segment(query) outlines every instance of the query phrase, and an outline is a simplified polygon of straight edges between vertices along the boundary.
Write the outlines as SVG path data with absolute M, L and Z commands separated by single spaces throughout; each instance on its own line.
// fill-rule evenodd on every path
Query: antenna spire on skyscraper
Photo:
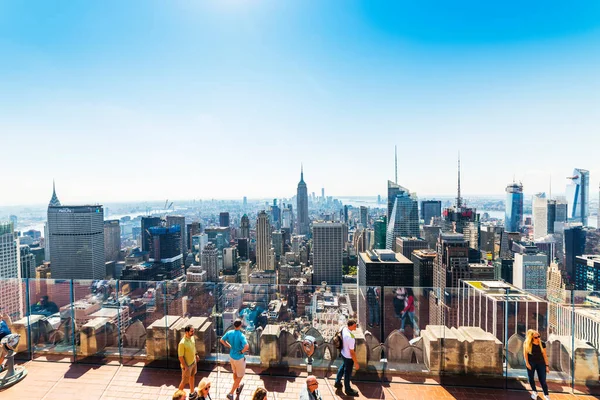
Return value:
M 457 208 L 461 208 L 462 206 L 461 187 L 461 183 L 460 164 L 460 151 L 458 154 L 458 185 L 457 196 L 457 200 L 456 204 Z
M 395 144 L 395 182 L 397 185 L 398 181 L 398 173 L 397 156 L 397 147 Z
M 303 163 L 301 163 L 301 181 L 303 181 Z

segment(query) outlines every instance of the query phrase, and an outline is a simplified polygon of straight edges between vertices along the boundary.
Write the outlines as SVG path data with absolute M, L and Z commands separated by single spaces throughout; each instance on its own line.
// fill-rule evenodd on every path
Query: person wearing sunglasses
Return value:
M 317 378 L 313 375 L 311 375 L 306 378 L 306 385 L 302 388 L 300 393 L 299 400 L 322 400 L 321 394 L 318 389 L 319 385 Z
M 549 400 L 549 393 L 546 381 L 546 376 L 549 371 L 549 364 L 546 352 L 546 345 L 541 339 L 540 333 L 531 329 L 527 331 L 526 338 L 523 345 L 523 353 L 526 364 L 529 382 L 531 386 L 531 399 L 537 399 L 538 395 L 535 382 L 535 372 L 537 372 L 539 380 L 543 390 L 543 397 L 545 400 Z
M 211 400 L 211 397 L 209 393 L 211 386 L 211 382 L 208 378 L 204 377 L 200 382 L 197 389 L 198 397 L 195 398 L 198 400 Z

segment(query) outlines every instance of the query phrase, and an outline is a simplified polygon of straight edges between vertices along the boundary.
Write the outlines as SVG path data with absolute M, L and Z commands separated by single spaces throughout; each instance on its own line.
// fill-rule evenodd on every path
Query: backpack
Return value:
M 342 333 L 343 327 L 342 330 L 337 331 L 333 338 L 333 343 L 336 348 L 341 351 L 343 348 L 343 335 Z

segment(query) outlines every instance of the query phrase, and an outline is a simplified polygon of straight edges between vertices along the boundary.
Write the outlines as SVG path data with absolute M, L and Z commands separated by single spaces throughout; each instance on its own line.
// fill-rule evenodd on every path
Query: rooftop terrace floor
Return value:
M 31 400 L 64 400 L 68 399 L 103 400 L 139 399 L 170 400 L 180 380 L 180 371 L 143 367 L 116 365 L 92 365 L 37 361 L 30 361 L 20 365 L 25 365 L 28 371 L 27 377 L 13 387 L 0 391 L 0 400 L 24 399 Z M 529 399 L 529 393 L 524 390 L 486 389 L 422 384 L 367 382 L 353 382 L 361 395 L 355 399 L 388 399 L 392 400 L 407 399 L 411 400 L 432 399 Z M 271 375 L 260 375 L 248 370 L 244 379 L 245 385 L 240 400 L 250 399 L 255 388 L 261 386 L 268 390 L 268 400 L 287 400 L 298 399 L 306 374 L 296 377 L 279 377 Z M 208 376 L 213 382 L 211 396 L 213 400 L 225 399 L 232 381 L 232 376 L 228 368 L 216 367 L 211 371 L 200 371 L 196 377 L 196 385 L 202 377 Z M 323 400 L 344 399 L 352 399 L 335 390 L 333 376 L 328 379 L 319 378 L 319 387 Z M 599 399 L 600 397 L 566 394 L 551 393 L 551 399 L 562 400 L 571 399 L 576 400 Z

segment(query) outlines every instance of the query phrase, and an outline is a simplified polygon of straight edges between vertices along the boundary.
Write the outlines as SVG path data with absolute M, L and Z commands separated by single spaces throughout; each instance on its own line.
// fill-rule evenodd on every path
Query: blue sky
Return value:
M 131 200 L 262 197 L 291 197 L 295 192 L 302 161 L 309 190 L 334 195 L 374 195 L 384 193 L 387 179 L 393 179 L 393 145 L 399 145 L 399 182 L 422 196 L 454 194 L 456 154 L 461 151 L 464 194 L 501 194 L 513 176 L 523 181 L 527 193 L 546 190 L 552 175 L 553 192 L 562 192 L 573 167 L 590 169 L 592 187 L 598 187 L 600 135 L 600 3 L 596 1 L 562 2 L 555 1 L 503 2 L 388 1 L 238 0 L 104 1 L 0 1 L 0 132 L 4 171 L 0 178 L 0 204 L 45 203 L 50 197 L 52 178 L 56 178 L 61 200 L 70 203 Z

